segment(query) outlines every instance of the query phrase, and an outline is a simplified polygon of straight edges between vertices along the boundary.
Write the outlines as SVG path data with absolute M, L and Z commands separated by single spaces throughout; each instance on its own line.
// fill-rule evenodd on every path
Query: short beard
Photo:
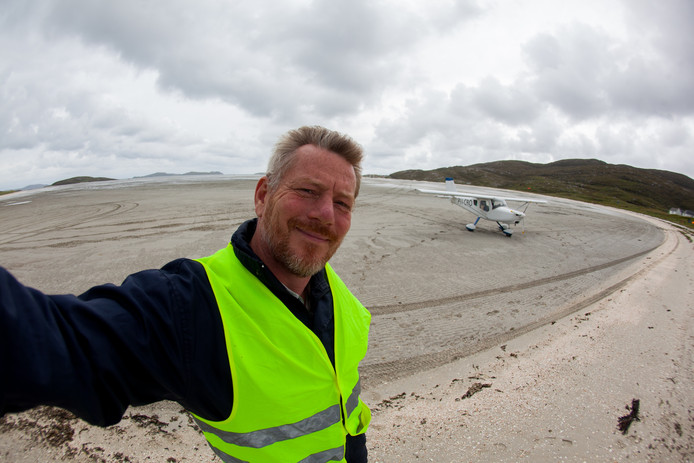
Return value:
M 340 242 L 335 234 L 329 229 L 318 224 L 302 223 L 295 218 L 288 221 L 288 230 L 292 230 L 299 224 L 301 229 L 317 233 L 327 238 L 330 242 L 330 246 L 328 250 L 322 257 L 315 254 L 319 252 L 318 247 L 311 244 L 306 244 L 306 252 L 303 256 L 295 253 L 290 249 L 288 236 L 283 236 L 276 223 L 268 223 L 261 236 L 271 253 L 274 259 L 284 265 L 285 268 L 295 275 L 301 277 L 309 277 L 321 271 L 329 260 L 334 254 L 339 246 Z

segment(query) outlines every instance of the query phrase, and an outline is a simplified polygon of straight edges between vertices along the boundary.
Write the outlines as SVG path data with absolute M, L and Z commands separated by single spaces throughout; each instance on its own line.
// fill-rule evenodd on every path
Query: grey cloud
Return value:
M 432 156 L 414 158 L 412 168 L 430 168 L 460 162 L 464 164 L 511 157 L 545 162 L 568 157 L 598 157 L 609 162 L 631 163 L 638 166 L 653 164 L 655 157 L 668 158 L 692 172 L 691 149 L 691 123 L 681 119 L 693 113 L 694 77 L 689 71 L 694 64 L 694 36 L 687 32 L 694 4 L 638 2 L 630 32 L 646 34 L 643 41 L 631 42 L 596 27 L 576 23 L 538 34 L 522 46 L 527 69 L 510 84 L 501 84 L 493 75 L 473 85 L 457 84 L 448 95 L 442 92 L 421 92 L 397 118 L 384 121 L 377 126 L 374 144 L 411 152 L 428 151 Z M 384 156 L 389 156 L 389 149 L 383 148 Z
M 615 107 L 645 115 L 653 113 L 663 117 L 694 114 L 694 36 L 691 32 L 691 25 L 694 21 L 694 3 L 687 0 L 671 0 L 667 2 L 653 2 L 641 0 L 626 3 L 628 7 L 626 11 L 634 43 L 632 49 L 622 51 L 629 59 L 620 67 L 615 69 L 608 87 L 613 98 Z
M 376 138 L 390 148 L 402 151 L 413 145 L 417 145 L 431 137 L 437 137 L 443 134 L 455 133 L 456 127 L 464 131 L 465 126 L 459 124 L 461 118 L 450 112 L 450 98 L 446 93 L 438 91 L 430 91 L 418 98 L 413 98 L 408 100 L 404 111 L 396 118 L 381 121 L 376 128 Z
M 271 36 L 274 43 L 282 44 L 282 50 L 295 56 L 294 62 L 308 73 L 313 74 L 325 85 L 338 87 L 349 92 L 371 92 L 373 87 L 379 89 L 402 77 L 404 59 L 402 55 L 426 37 L 444 33 L 477 14 L 474 8 L 469 7 L 469 2 L 460 2 L 437 4 L 423 14 L 408 10 L 406 4 L 399 8 L 389 8 L 377 3 L 361 0 L 323 0 L 312 3 L 310 8 L 288 28 L 281 29 L 279 35 Z
M 694 40 L 691 33 L 691 26 L 694 21 L 694 3 L 689 0 L 669 0 L 665 2 L 655 2 L 647 0 L 625 0 L 626 14 L 634 34 L 640 37 L 646 37 L 657 52 L 667 57 L 670 62 L 677 65 L 679 69 L 690 75 L 694 70 L 694 48 L 692 44 Z
M 432 156 L 418 158 L 417 162 L 427 164 L 413 165 L 409 168 L 430 168 L 463 163 L 480 162 L 486 161 L 485 154 L 507 150 L 512 141 L 507 132 L 494 119 L 482 114 L 476 106 L 477 89 L 460 85 L 450 94 L 439 92 L 430 92 L 417 99 L 410 100 L 405 112 L 398 119 L 380 123 L 376 130 L 377 142 L 380 146 L 387 146 L 400 150 L 427 150 Z
M 488 77 L 479 84 L 478 88 L 474 91 L 473 102 L 482 114 L 512 125 L 521 124 L 527 124 L 537 117 L 540 108 L 532 93 L 521 84 L 510 86 L 503 86 L 496 78 Z
M 79 0 L 51 3 L 52 9 L 44 14 L 46 29 L 55 35 L 75 35 L 90 43 L 107 46 L 126 60 L 140 67 L 157 69 L 162 88 L 176 89 L 193 98 L 217 98 L 242 107 L 253 115 L 288 120 L 303 117 L 306 112 L 322 118 L 354 112 L 376 100 L 383 89 L 402 80 L 407 72 L 405 51 L 426 36 L 443 33 L 478 13 L 473 2 L 442 2 L 428 14 L 366 1 L 320 0 L 301 5 L 259 0 L 252 4 L 199 2 L 193 10 L 187 2 L 177 1 L 163 4 L 128 0 L 116 2 L 96 2 Z
M 529 124 L 524 126 L 516 127 L 515 132 L 516 136 L 510 139 L 506 149 L 513 153 L 522 153 L 549 154 L 556 152 L 563 128 L 550 113 L 545 112 Z
M 694 19 L 694 6 L 692 2 L 675 0 L 671 2 L 626 2 L 631 21 L 631 40 L 625 42 L 609 35 L 609 31 L 598 30 L 584 25 L 575 24 L 563 30 L 539 34 L 525 44 L 524 51 L 529 70 L 528 78 L 534 87 L 536 95 L 554 106 L 570 117 L 580 120 L 596 116 L 607 111 L 615 114 L 630 113 L 667 117 L 694 113 L 694 36 L 686 31 Z
M 186 42 L 182 41 L 191 30 L 191 25 L 195 19 L 194 10 L 185 7 L 183 3 L 173 0 L 164 4 L 153 2 L 140 2 L 129 0 L 114 2 L 106 1 L 62 0 L 49 2 L 51 8 L 46 12 L 43 23 L 47 35 L 60 39 L 64 36 L 75 36 L 80 38 L 87 44 L 94 43 L 110 47 L 125 59 L 144 68 L 158 65 L 167 59 L 181 54 L 180 46 Z
M 561 32 L 561 38 L 548 34 L 540 34 L 528 42 L 523 48 L 530 70 L 528 80 L 538 98 L 558 108 L 567 115 L 576 119 L 584 119 L 597 115 L 606 108 L 607 104 L 604 88 L 604 79 L 611 61 L 608 51 L 612 41 L 604 34 L 586 26 L 574 25 Z
M 625 70 L 617 70 L 605 87 L 610 97 L 613 110 L 633 112 L 645 115 L 658 115 L 662 117 L 669 117 L 676 114 L 685 115 L 694 113 L 694 86 L 690 80 L 693 76 L 686 76 L 664 63 L 659 69 L 655 62 L 647 62 L 636 57 Z
M 670 148 L 685 148 L 689 145 L 691 145 L 694 140 L 694 135 L 685 125 L 681 123 L 672 124 L 662 129 L 659 134 L 658 141 L 660 143 L 664 146 Z

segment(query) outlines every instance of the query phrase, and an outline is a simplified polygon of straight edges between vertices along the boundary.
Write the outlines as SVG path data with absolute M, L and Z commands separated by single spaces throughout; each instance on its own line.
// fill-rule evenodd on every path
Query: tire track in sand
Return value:
M 444 297 L 444 298 L 431 299 L 406 303 L 371 306 L 368 308 L 372 315 L 383 315 L 409 311 L 467 301 L 469 300 L 527 289 L 558 282 L 585 275 L 609 268 L 636 259 L 649 253 L 658 248 L 660 245 L 654 247 L 638 253 L 602 264 L 597 265 L 562 274 L 521 283 L 464 294 Z
M 608 287 L 586 297 L 563 306 L 558 310 L 529 323 L 505 332 L 489 336 L 469 344 L 459 344 L 449 348 L 429 353 L 362 365 L 360 370 L 364 387 L 373 387 L 381 383 L 423 372 L 474 354 L 517 337 L 579 311 L 617 291 L 641 276 L 670 255 L 676 250 L 679 243 L 677 239 L 671 240 L 666 239 L 659 245 L 620 259 L 555 276 L 509 286 L 455 296 L 395 305 L 372 306 L 368 308 L 374 316 L 387 315 L 430 308 L 442 305 L 451 304 L 479 298 L 492 297 L 502 294 L 540 286 L 591 274 L 644 256 L 668 243 L 674 243 L 671 248 L 639 270 L 620 279 Z M 673 231 L 665 231 L 671 236 Z

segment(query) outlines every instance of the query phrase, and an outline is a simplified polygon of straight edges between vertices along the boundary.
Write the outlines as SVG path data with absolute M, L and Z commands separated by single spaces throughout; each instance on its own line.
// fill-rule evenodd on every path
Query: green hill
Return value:
M 501 161 L 465 166 L 448 167 L 425 171 L 421 170 L 406 170 L 393 173 L 389 178 L 444 182 L 445 177 L 452 177 L 457 184 L 466 184 L 537 193 L 611 206 L 651 215 L 691 226 L 691 219 L 668 214 L 670 209 L 694 210 L 694 180 L 684 175 L 662 170 L 642 169 L 624 165 L 614 165 L 593 159 L 569 159 L 546 164 L 539 164 L 520 161 Z

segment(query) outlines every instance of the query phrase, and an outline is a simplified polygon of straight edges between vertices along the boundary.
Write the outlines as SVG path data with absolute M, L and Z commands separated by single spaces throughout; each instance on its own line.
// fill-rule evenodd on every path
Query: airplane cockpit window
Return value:
M 486 200 L 481 200 L 480 203 L 480 209 L 484 210 L 485 211 L 489 211 L 489 205 L 488 205 Z
M 503 201 L 495 200 L 493 202 L 493 209 L 497 209 L 496 208 L 505 206 L 504 202 Z

